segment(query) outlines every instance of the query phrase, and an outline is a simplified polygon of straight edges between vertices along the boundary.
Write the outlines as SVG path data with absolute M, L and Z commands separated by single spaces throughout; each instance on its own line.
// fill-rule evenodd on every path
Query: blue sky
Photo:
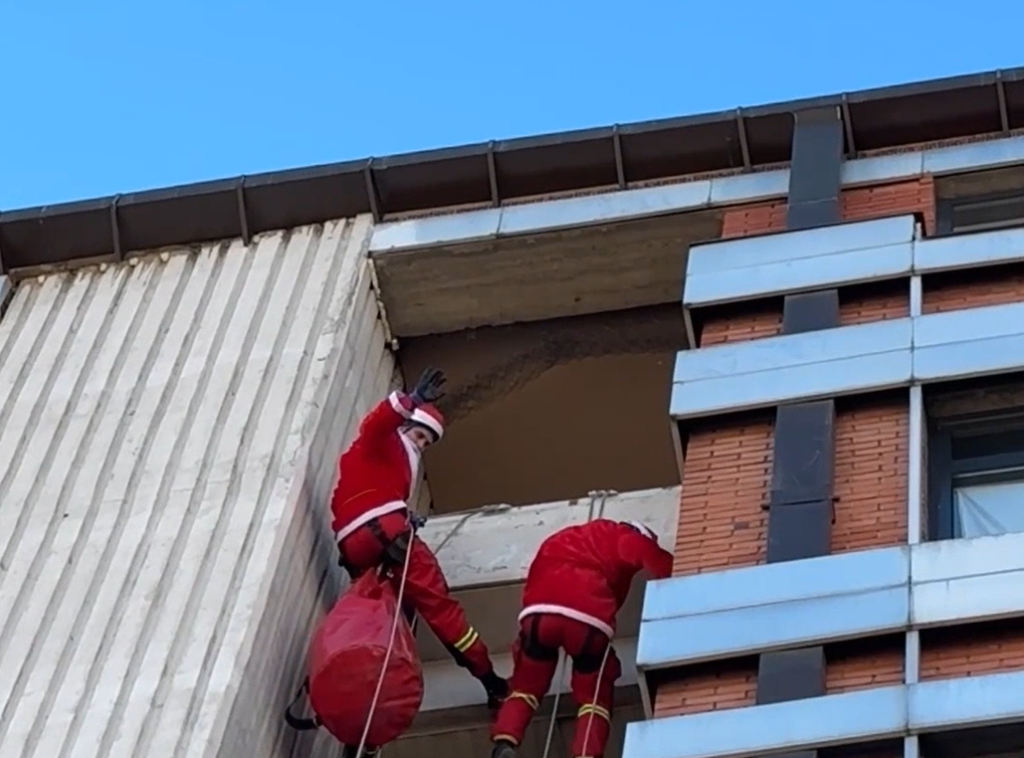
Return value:
M 774 2 L 693 3 L 688 0 L 550 0 L 492 4 L 462 0 L 350 2 L 346 0 L 178 0 L 160 3 L 119 0 L 0 0 L 0 209 L 11 209 L 333 161 L 724 109 L 945 76 L 1024 65 L 1019 38 L 1024 5 L 1004 0 L 975 3 L 862 0 L 856 3 Z

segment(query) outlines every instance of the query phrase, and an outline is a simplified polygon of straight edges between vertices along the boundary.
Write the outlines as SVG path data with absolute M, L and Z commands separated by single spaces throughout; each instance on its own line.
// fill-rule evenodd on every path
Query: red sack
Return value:
M 311 644 L 309 691 L 311 705 L 325 728 L 343 744 L 358 745 L 370 713 L 371 705 L 387 652 L 392 627 L 397 615 L 399 620 L 380 693 L 366 740 L 367 746 L 378 747 L 391 742 L 408 730 L 420 708 L 424 692 L 422 669 L 413 633 L 399 610 L 395 593 L 389 580 L 380 578 L 372 570 L 359 578 L 339 600 L 317 628 Z

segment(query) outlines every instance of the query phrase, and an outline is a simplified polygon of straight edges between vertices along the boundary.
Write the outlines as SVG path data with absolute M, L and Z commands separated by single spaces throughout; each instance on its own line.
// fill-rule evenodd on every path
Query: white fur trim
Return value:
M 407 456 L 409 466 L 410 480 L 409 491 L 407 495 L 409 502 L 414 502 L 412 497 L 418 483 L 419 473 L 419 468 L 421 460 L 421 453 L 418 447 L 404 434 L 399 435 Z
M 388 400 L 392 408 L 398 413 L 405 418 L 410 418 L 410 412 L 401 404 L 401 396 L 399 392 L 393 391 L 388 396 Z
M 432 416 L 418 408 L 416 408 L 411 415 L 411 420 L 427 427 L 433 431 L 437 436 L 438 440 L 443 436 L 443 426 Z
M 381 516 L 408 508 L 405 501 L 392 501 L 369 510 L 335 533 L 335 540 L 339 543 L 346 537 L 370 521 Z
M 658 537 L 654 530 L 642 522 L 635 520 L 627 520 L 625 523 L 644 535 L 656 542 L 658 541 Z
M 614 635 L 613 628 L 599 619 L 588 614 L 564 606 L 547 604 L 536 604 L 524 608 L 517 619 L 521 622 L 527 616 L 538 614 L 551 614 L 563 616 L 586 624 L 595 628 L 604 633 L 611 639 Z

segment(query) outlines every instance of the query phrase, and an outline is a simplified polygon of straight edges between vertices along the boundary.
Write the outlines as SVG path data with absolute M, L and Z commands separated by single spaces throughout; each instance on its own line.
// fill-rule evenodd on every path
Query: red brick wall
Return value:
M 1024 636 L 1021 631 L 1019 618 L 1001 621 L 982 624 L 971 624 L 924 631 L 921 635 L 921 658 L 920 679 L 927 680 L 978 675 L 1001 671 L 1024 670 Z
M 902 683 L 904 679 L 905 639 L 903 635 L 895 635 L 884 638 L 874 638 L 831 646 L 826 651 L 826 691 L 831 694 Z
M 923 277 L 922 310 L 925 314 L 1024 301 L 1024 264 L 1011 264 Z
M 836 420 L 835 487 L 835 521 L 833 525 L 831 551 L 835 553 L 893 545 L 905 544 L 907 537 L 907 511 L 909 406 L 906 399 L 884 400 L 867 399 L 851 407 L 837 410 Z
M 704 318 L 699 340 L 701 347 L 759 339 L 779 335 L 782 325 L 782 305 L 779 299 L 740 307 L 733 307 Z M 844 326 L 909 316 L 909 286 L 905 280 L 874 284 L 869 287 L 850 287 L 840 292 L 840 324 Z
M 911 181 L 844 190 L 841 196 L 841 210 L 843 219 L 849 221 L 859 221 L 918 212 L 923 216 L 926 233 L 934 233 L 935 223 L 934 181 L 930 175 Z M 785 229 L 787 202 L 781 200 L 772 202 L 733 208 L 724 214 L 722 237 L 728 238 L 748 236 Z
M 703 666 L 684 672 L 682 678 L 658 688 L 654 708 L 655 717 L 673 716 L 748 706 L 754 703 L 756 688 L 756 662 L 744 662 L 743 666 L 731 665 L 721 665 L 714 668 Z
M 691 431 L 683 473 L 683 495 L 676 539 L 674 575 L 684 575 L 754 565 L 763 562 L 765 553 L 766 503 L 772 464 L 772 422 L 766 417 L 740 420 Z

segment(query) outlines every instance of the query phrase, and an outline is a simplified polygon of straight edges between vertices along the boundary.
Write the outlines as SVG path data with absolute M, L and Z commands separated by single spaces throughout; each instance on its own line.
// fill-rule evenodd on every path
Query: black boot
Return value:
M 491 754 L 491 758 L 517 758 L 515 747 L 512 743 L 505 740 L 499 740 L 494 743 Z
M 500 707 L 509 694 L 509 686 L 507 680 L 496 675 L 493 670 L 480 678 L 488 697 L 488 708 L 494 710 Z

